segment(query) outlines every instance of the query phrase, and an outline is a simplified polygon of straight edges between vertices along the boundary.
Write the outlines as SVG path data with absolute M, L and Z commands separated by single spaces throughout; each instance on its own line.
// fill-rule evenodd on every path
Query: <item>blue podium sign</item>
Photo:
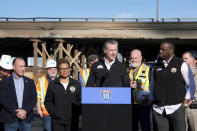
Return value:
M 82 90 L 82 104 L 131 104 L 131 88 L 115 87 L 110 88 L 108 87 L 103 87 L 99 88 L 95 87 L 83 87 Z

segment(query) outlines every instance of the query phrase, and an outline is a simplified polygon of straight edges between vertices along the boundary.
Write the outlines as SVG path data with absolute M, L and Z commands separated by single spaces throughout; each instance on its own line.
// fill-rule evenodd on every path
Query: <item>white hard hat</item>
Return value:
M 0 66 L 5 69 L 9 70 L 13 69 L 12 64 L 12 59 L 10 55 L 2 55 L 0 61 Z
M 57 65 L 55 60 L 51 59 L 49 59 L 46 64 L 46 67 L 44 68 L 55 68 L 56 66 Z

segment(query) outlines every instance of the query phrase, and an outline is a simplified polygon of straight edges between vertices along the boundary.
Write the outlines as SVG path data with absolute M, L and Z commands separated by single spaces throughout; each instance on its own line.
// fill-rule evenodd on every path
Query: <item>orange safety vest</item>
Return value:
M 48 81 L 46 77 L 47 76 L 42 76 L 44 77 L 40 77 L 37 82 L 36 86 L 37 92 L 37 98 L 40 99 L 40 103 L 43 114 L 43 115 L 48 116 L 49 116 L 49 114 L 46 109 L 44 105 L 44 101 L 45 99 L 46 93 L 48 86 Z

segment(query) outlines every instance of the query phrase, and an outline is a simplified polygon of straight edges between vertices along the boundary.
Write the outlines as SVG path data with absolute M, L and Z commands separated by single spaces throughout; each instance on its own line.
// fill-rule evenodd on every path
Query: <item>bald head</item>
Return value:
M 143 56 L 142 55 L 142 54 L 140 50 L 139 49 L 135 49 L 131 51 L 130 54 L 131 55 Z
M 133 68 L 137 68 L 140 67 L 140 66 L 142 62 L 142 54 L 140 50 L 136 49 L 135 49 L 131 51 L 130 54 L 130 61 L 131 65 Z

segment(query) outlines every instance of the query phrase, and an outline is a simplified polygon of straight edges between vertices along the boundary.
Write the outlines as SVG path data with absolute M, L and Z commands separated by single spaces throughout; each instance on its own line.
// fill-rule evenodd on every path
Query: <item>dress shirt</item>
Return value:
M 115 61 L 114 59 L 112 62 L 108 63 L 106 59 L 105 60 L 105 56 L 104 58 L 105 64 L 108 70 L 110 70 L 110 69 L 112 65 Z
M 16 94 L 18 104 L 18 108 L 22 108 L 23 97 L 24 89 L 24 81 L 23 77 L 19 77 L 19 79 L 13 72 L 12 74 L 14 81 L 14 83 Z

